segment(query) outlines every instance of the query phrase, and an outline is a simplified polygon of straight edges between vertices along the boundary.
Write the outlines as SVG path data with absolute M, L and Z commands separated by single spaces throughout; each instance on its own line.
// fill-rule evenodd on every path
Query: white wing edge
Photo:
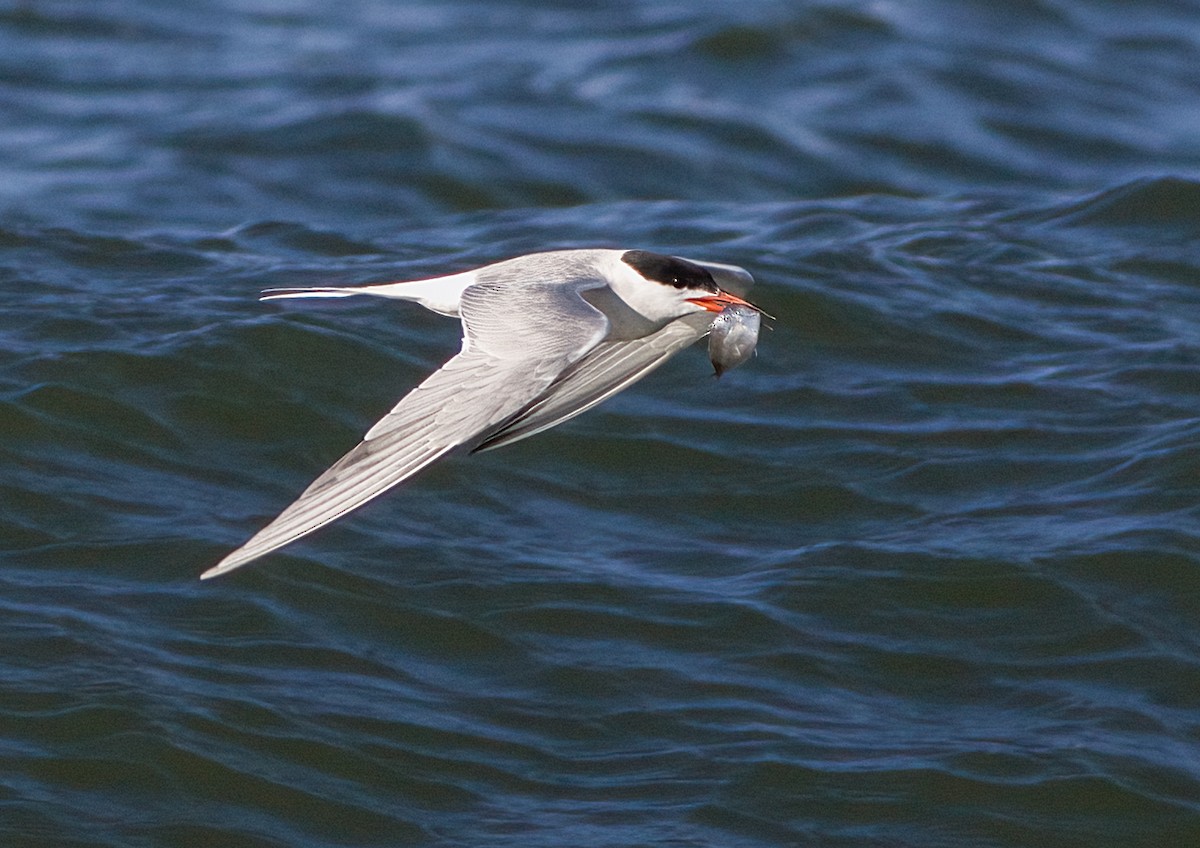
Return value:
M 562 423 L 591 409 L 654 371 L 680 350 L 696 342 L 705 335 L 711 322 L 711 315 L 698 314 L 676 320 L 650 336 L 637 340 L 602 343 L 579 363 L 526 410 L 485 439 L 473 452 L 484 452 L 522 440 Z

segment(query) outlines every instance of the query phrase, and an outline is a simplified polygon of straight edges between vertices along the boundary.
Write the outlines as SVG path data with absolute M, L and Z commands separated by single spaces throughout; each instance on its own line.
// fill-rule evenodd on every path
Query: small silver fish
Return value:
M 715 370 L 715 374 L 718 378 L 726 371 L 736 367 L 745 362 L 755 351 L 762 317 L 759 312 L 745 306 L 735 304 L 726 307 L 719 313 L 710 326 L 708 348 L 709 356 Z

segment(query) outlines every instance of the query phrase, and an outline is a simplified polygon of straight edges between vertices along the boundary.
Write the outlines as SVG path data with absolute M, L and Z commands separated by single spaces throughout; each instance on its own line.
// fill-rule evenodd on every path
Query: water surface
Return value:
M 1200 9 L 1194 3 L 785 3 L 257 2 L 105 0 L 0 5 L 0 690 L 0 842 L 18 846 L 921 846 L 1200 845 L 1200 404 L 1200 147 Z M 777 318 L 752 362 L 716 381 L 700 345 L 592 413 L 503 451 L 453 459 L 327 530 L 221 580 L 195 577 L 258 529 L 459 344 L 456 323 L 403 303 L 256 302 L 261 287 L 365 282 L 446 273 L 532 250 L 595 245 L 654 249 L 745 265 L 760 280 L 754 299 Z

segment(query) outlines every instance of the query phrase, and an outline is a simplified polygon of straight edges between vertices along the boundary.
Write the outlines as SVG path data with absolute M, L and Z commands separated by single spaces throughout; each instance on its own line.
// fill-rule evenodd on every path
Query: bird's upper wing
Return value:
M 650 373 L 678 351 L 704 336 L 712 320 L 711 313 L 700 313 L 677 319 L 649 336 L 633 340 L 602 342 L 568 371 L 541 397 L 515 417 L 487 436 L 474 450 L 481 451 L 490 450 L 528 437 L 565 421 L 588 410 Z
M 463 350 L 401 400 L 391 411 L 369 430 L 363 441 L 314 481 L 289 507 L 247 542 L 202 575 L 202 579 L 225 573 L 324 526 L 391 488 L 457 447 L 473 444 L 533 403 L 568 369 L 603 341 L 609 330 L 609 320 L 580 296 L 582 291 L 604 285 L 604 280 L 587 278 L 568 283 L 479 283 L 464 290 L 460 307 L 464 331 Z

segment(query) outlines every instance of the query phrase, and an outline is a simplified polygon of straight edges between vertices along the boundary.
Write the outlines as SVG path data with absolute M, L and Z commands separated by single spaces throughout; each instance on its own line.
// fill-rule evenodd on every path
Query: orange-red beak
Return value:
M 742 305 L 761 313 L 759 308 L 739 297 L 721 289 L 717 294 L 694 298 L 688 298 L 687 300 L 700 306 L 709 311 L 720 312 L 728 306 L 733 305 Z

